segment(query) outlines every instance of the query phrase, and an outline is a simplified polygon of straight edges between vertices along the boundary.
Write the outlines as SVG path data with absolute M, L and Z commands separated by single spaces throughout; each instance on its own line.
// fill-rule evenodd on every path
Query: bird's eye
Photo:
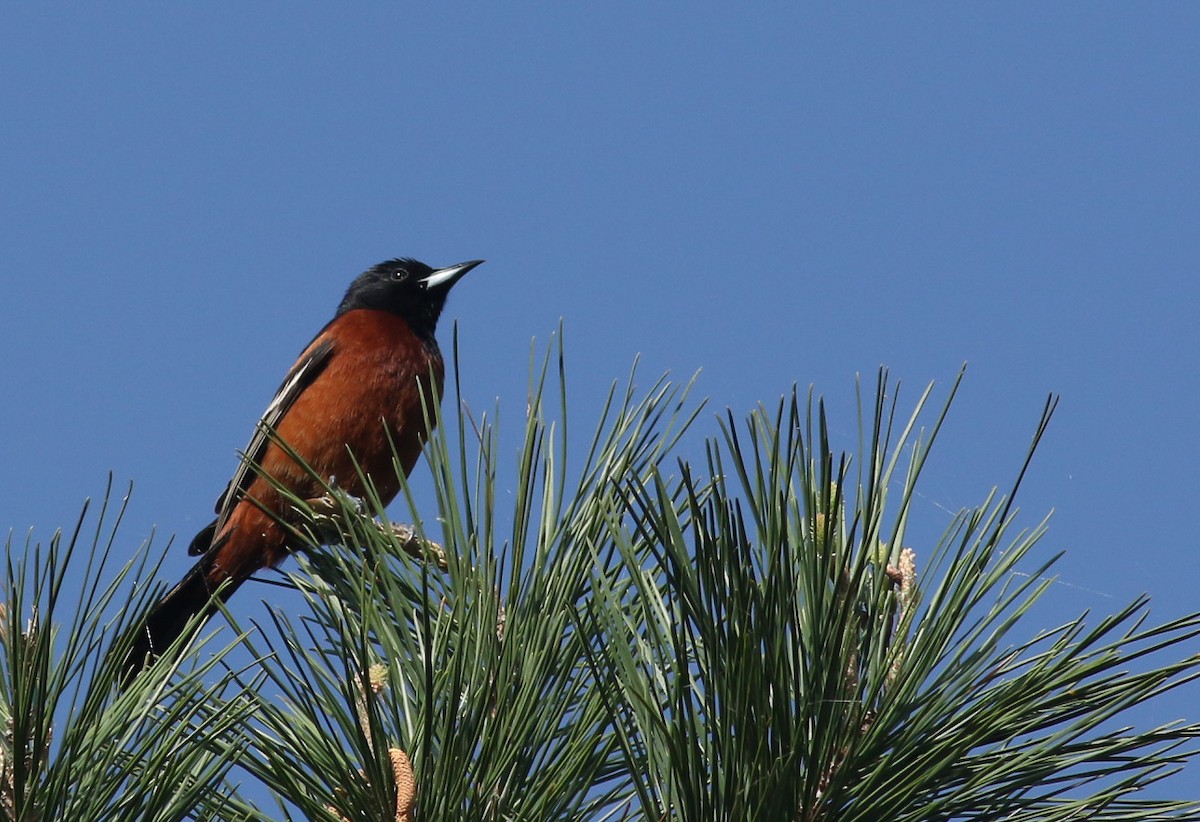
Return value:
M 406 269 L 397 269 L 392 272 L 391 277 L 393 281 L 402 282 L 408 278 L 409 274 Z

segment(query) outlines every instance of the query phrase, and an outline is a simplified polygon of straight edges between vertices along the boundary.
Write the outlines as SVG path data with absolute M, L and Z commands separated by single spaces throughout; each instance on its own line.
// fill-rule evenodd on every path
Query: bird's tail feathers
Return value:
M 131 677 L 147 667 L 167 650 L 171 644 L 191 628 L 196 629 L 217 611 L 219 602 L 229 598 L 241 581 L 231 579 L 218 583 L 211 578 L 212 559 L 210 555 L 201 559 L 174 588 L 169 591 L 148 613 L 145 623 L 138 627 L 138 634 L 125 663 L 125 676 Z

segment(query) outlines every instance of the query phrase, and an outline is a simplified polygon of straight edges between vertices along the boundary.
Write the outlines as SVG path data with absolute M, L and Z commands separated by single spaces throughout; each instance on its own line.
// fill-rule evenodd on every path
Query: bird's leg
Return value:
M 359 516 L 367 518 L 364 500 L 345 494 L 339 494 L 336 498 L 331 492 L 318 497 L 305 500 L 305 505 L 318 534 L 323 541 L 335 542 L 343 537 L 337 521 L 349 506 Z M 432 562 L 441 570 L 448 570 L 444 549 L 434 541 L 421 538 L 412 526 L 395 523 L 388 525 L 372 521 L 381 534 L 395 538 L 403 550 L 415 559 Z

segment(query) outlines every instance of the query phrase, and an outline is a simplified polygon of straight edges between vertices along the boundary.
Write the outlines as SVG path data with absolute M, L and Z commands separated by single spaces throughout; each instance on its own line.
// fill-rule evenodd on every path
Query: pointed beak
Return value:
M 485 261 L 481 260 L 474 260 L 434 271 L 422 281 L 422 285 L 428 290 L 439 288 L 447 290 L 464 275 Z

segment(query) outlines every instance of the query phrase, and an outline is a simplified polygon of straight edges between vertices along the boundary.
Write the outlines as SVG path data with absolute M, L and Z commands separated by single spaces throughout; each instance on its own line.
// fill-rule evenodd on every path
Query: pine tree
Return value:
M 504 458 L 498 427 L 455 404 L 427 448 L 433 500 L 406 495 L 409 526 L 393 525 L 375 500 L 351 500 L 331 487 L 324 501 L 296 500 L 307 545 L 289 579 L 302 595 L 299 614 L 274 610 L 269 624 L 252 626 L 217 644 L 213 627 L 174 648 L 152 670 L 123 685 L 117 663 L 155 591 L 145 587 L 128 603 L 129 581 L 153 575 L 144 554 L 107 581 L 115 534 L 105 507 L 92 537 L 56 535 L 48 547 L 9 544 L 0 651 L 5 732 L 0 743 L 0 806 L 11 819 L 598 820 L 1131 820 L 1200 819 L 1200 802 L 1145 800 L 1135 794 L 1184 766 L 1196 754 L 1197 723 L 1130 728 L 1128 709 L 1191 682 L 1200 672 L 1200 657 L 1186 651 L 1200 631 L 1200 613 L 1151 626 L 1144 597 L 1104 618 L 1036 629 L 1029 611 L 1051 591 L 1048 574 L 1055 558 L 1038 558 L 1047 522 L 1020 530 L 1013 498 L 1054 408 L 1048 401 L 1012 487 L 959 514 L 936 545 L 909 544 L 908 523 L 923 467 L 959 383 L 931 415 L 929 389 L 902 418 L 886 373 L 860 403 L 860 445 L 852 455 L 833 449 L 823 404 L 795 393 L 743 420 L 725 413 L 695 462 L 679 441 L 703 426 L 702 404 L 663 378 L 639 393 L 634 378 L 611 391 L 581 464 L 569 469 L 565 369 L 559 346 L 534 375 L 515 465 Z M 279 808 L 261 808 L 230 784 L 232 768 L 278 797 Z M 70 574 L 88 580 L 77 602 L 59 597 Z M 234 645 L 257 661 L 239 668 L 230 662 Z

